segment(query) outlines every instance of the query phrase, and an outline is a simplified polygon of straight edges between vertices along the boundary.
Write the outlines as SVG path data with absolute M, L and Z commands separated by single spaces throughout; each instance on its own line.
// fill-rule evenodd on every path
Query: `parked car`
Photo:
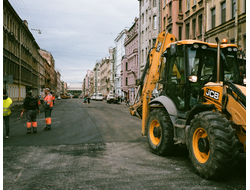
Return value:
M 107 97 L 107 103 L 111 104 L 112 103 L 118 103 L 118 97 L 117 99 L 116 95 L 112 94 L 108 94 Z
M 95 100 L 96 98 L 96 93 L 94 93 L 91 98 L 91 100 Z
M 98 101 L 102 101 L 103 100 L 103 96 L 102 93 L 97 93 L 95 100 Z

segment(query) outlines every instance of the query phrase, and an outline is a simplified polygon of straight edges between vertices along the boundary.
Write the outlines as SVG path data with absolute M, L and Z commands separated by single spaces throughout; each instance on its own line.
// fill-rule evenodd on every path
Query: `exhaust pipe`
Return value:
M 220 42 L 217 36 L 215 39 L 217 43 L 217 78 L 216 83 L 220 83 Z

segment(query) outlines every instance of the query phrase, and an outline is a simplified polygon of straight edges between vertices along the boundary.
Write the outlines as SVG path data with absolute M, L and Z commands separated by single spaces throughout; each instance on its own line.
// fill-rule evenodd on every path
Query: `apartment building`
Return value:
M 62 91 L 62 90 L 61 75 L 59 71 L 56 71 L 56 77 L 57 75 L 56 80 L 57 80 L 56 85 L 55 95 L 57 96 L 61 96 L 60 95 Z
M 91 89 L 91 85 L 90 81 L 91 83 L 91 78 L 93 71 L 89 70 L 87 70 L 87 73 L 85 77 L 84 78 L 84 83 L 83 84 L 84 88 L 83 92 L 86 94 L 90 94 Z
M 100 69 L 101 61 L 96 61 L 96 62 L 95 66 L 93 70 L 94 74 L 94 93 L 98 93 L 100 90 L 101 89 L 100 84 Z
M 4 85 L 7 89 L 8 95 L 15 101 L 22 101 L 26 96 L 26 91 L 32 91 L 34 95 L 43 95 L 43 88 L 48 87 L 55 91 L 57 86 L 57 74 L 55 70 L 54 71 L 55 62 L 52 55 L 44 50 L 40 50 L 40 48 L 29 29 L 27 20 L 22 20 L 16 12 L 11 5 L 8 0 L 3 0 L 3 74 L 4 78 L 9 78 Z
M 108 74 L 110 65 L 110 60 L 107 58 L 105 58 L 101 60 L 100 69 L 100 88 L 99 93 L 103 93 L 101 94 L 106 95 L 109 93 L 108 80 L 108 76 L 107 78 Z
M 109 69 L 107 74 L 108 88 L 109 88 L 108 91 L 109 92 L 115 93 L 115 69 L 116 51 L 116 47 L 112 48 L 114 47 L 109 47 L 109 61 L 110 59 Z
M 94 71 L 92 71 L 89 76 L 89 94 L 92 96 L 94 92 Z
M 125 55 L 122 60 L 121 67 L 121 89 L 124 94 L 124 96 L 128 98 L 130 101 L 134 101 L 135 97 L 136 94 L 138 90 L 138 86 L 136 84 L 136 79 L 138 79 L 138 73 L 139 67 L 138 69 L 139 64 L 138 63 L 138 25 L 139 19 L 135 17 L 134 23 L 126 33 L 126 37 L 124 45 L 125 45 Z
M 162 7 L 161 11 L 162 15 L 162 26 L 161 31 L 165 30 L 167 32 L 171 33 L 175 36 L 177 40 L 190 39 L 194 39 L 209 42 L 215 42 L 215 37 L 217 37 L 221 40 L 225 38 L 228 39 L 228 43 L 232 43 L 235 44 L 245 52 L 246 52 L 246 0 L 179 0 L 162 0 Z
M 232 43 L 237 45 L 240 48 L 246 53 L 246 0 L 225 0 L 219 1 L 211 0 L 207 0 L 205 4 L 206 18 L 206 26 L 205 41 L 210 42 L 215 42 L 215 37 L 217 37 L 221 40 L 224 38 L 228 39 L 228 43 Z
M 138 27 L 139 29 L 138 33 L 139 41 L 138 54 L 139 72 L 138 78 L 140 78 L 141 74 L 146 63 L 148 53 L 150 49 L 150 48 L 154 46 L 159 33 L 161 28 L 161 16 L 159 12 L 161 5 L 161 0 L 139 0 L 139 18 Z
M 39 70 L 43 64 L 43 60 L 41 56 L 38 52 L 39 48 L 40 49 L 33 36 L 29 30 L 27 21 L 21 19 L 8 1 L 4 0 L 3 3 L 3 76 L 8 79 L 4 85 L 7 89 L 8 95 L 15 101 L 21 101 L 25 98 L 27 90 L 32 90 L 35 95 L 39 95 L 39 89 L 42 84 L 40 84 L 39 75 Z
M 57 83 L 57 74 L 55 70 L 55 61 L 52 54 L 49 52 L 43 49 L 39 49 L 39 52 L 44 59 L 46 60 L 45 65 L 45 88 L 49 88 L 53 91 L 55 92 L 56 91 Z
M 126 29 L 123 29 L 118 35 L 116 39 L 115 38 L 116 50 L 115 67 L 115 79 L 114 77 L 115 83 L 115 94 L 120 95 L 118 96 L 123 96 L 123 94 L 121 90 L 121 64 L 122 58 L 125 54 L 125 48 L 124 43 L 126 36 Z

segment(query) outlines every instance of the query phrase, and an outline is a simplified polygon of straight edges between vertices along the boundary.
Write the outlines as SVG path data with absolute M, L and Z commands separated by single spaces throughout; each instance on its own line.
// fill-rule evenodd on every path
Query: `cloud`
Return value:
M 61 73 L 62 79 L 66 82 L 82 82 L 87 70 L 92 70 L 94 68 L 96 61 L 108 56 L 108 48 L 115 45 L 114 41 L 118 34 L 126 27 L 131 27 L 135 17 L 138 17 L 139 12 L 139 2 L 135 0 L 90 0 L 37 0 L 9 0 L 21 19 L 28 21 L 30 29 L 33 35 L 41 49 L 51 52 L 55 60 L 55 66 Z M 43 33 L 38 35 L 38 32 L 32 29 L 40 29 Z

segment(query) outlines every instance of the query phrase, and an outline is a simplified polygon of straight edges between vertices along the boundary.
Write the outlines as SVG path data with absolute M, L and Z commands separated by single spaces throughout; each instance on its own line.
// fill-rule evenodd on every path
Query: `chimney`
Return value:
M 28 29 L 28 24 L 27 20 L 23 20 L 24 23 L 27 27 Z

